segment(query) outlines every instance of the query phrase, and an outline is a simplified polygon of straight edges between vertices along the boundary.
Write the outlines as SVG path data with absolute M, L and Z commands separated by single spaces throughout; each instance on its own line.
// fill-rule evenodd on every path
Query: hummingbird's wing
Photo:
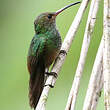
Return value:
M 41 37 L 37 36 L 39 37 L 33 37 L 33 39 L 32 39 L 28 53 L 27 61 L 28 69 L 30 73 L 30 74 L 34 72 L 35 72 L 36 67 L 38 62 L 42 56 L 43 50 L 45 46 L 45 39 Z

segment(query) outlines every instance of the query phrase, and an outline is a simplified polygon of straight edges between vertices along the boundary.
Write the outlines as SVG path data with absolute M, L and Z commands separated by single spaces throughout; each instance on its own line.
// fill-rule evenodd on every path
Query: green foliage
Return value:
M 33 23 L 37 15 L 38 16 L 41 12 L 55 11 L 71 3 L 76 1 L 77 0 L 72 1 L 64 0 L 53 0 L 55 1 L 49 0 L 35 0 L 31 1 L 23 0 L 0 0 L 0 110 L 30 110 L 30 108 L 28 102 L 28 85 L 29 75 L 27 69 L 27 63 L 26 65 L 27 56 L 29 45 L 31 40 L 34 35 L 34 27 Z M 88 7 L 85 13 L 81 24 L 79 28 L 71 48 L 69 52 L 66 60 L 64 64 L 60 73 L 60 75 L 55 86 L 55 88 L 51 89 L 48 100 L 47 105 L 47 110 L 63 110 L 65 107 L 70 89 L 72 84 L 73 79 L 73 75 L 75 72 L 77 65 L 81 48 L 84 33 L 89 7 Z M 95 57 L 100 41 L 102 35 L 103 19 L 103 3 L 101 2 L 94 31 L 93 34 L 91 44 L 89 49 L 85 67 L 83 76 L 81 82 L 80 90 L 76 107 L 76 110 L 80 110 L 83 106 L 83 102 L 88 84 L 90 75 Z M 76 14 L 79 7 L 79 5 L 77 5 L 72 7 L 65 11 L 57 17 L 57 25 L 61 34 L 62 38 L 63 40 L 72 22 L 74 17 Z M 96 110 L 104 109 L 103 104 L 103 95 L 102 93 L 101 99 L 98 105 L 98 109 Z

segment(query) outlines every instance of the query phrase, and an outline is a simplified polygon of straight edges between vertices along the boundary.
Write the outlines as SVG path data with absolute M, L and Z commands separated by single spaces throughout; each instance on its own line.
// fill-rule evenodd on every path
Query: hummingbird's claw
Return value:
M 57 73 L 53 72 L 45 72 L 45 74 L 49 75 L 47 76 L 51 75 L 55 77 L 56 79 L 58 77 Z
M 48 84 L 43 87 L 47 86 L 51 86 L 49 87 L 53 88 L 55 87 L 50 84 Z
M 62 53 L 67 55 L 67 52 L 64 50 L 60 50 L 60 54 L 59 52 L 60 55 Z

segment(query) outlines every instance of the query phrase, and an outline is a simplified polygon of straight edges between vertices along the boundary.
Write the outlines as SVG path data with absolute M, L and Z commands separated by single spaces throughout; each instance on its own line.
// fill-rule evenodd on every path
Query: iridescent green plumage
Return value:
M 35 27 L 35 35 L 32 40 L 31 43 L 29 51 L 28 56 L 32 56 L 41 57 L 39 56 L 43 55 L 42 58 L 43 56 L 44 60 L 48 60 L 46 59 L 52 55 L 53 55 L 53 57 L 56 57 L 59 52 L 61 45 L 61 38 L 59 33 L 57 29 L 56 28 L 55 19 L 54 13 L 44 13 L 39 16 L 38 17 L 35 21 L 34 23 Z M 55 58 L 52 59 L 51 57 L 50 62 L 48 61 L 45 61 L 45 66 L 46 67 L 50 66 L 50 65 L 53 61 Z M 48 16 L 54 16 L 53 18 L 48 18 Z M 50 63 L 48 65 L 46 62 Z M 45 19 L 47 20 L 44 20 Z

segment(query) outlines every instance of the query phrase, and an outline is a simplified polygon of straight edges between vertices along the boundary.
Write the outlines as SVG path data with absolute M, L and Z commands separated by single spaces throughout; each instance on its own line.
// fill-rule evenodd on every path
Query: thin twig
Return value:
M 85 10 L 88 4 L 89 0 L 83 0 L 83 2 L 82 2 L 77 14 L 69 30 L 63 43 L 62 46 L 61 50 L 64 50 L 65 52 L 64 54 L 62 53 L 59 55 L 54 65 L 53 64 L 52 72 L 54 72 L 58 74 L 59 74 L 59 72 L 61 68 L 61 67 L 63 64 L 66 57 L 66 53 L 67 53 L 70 47 L 75 36 L 75 34 L 78 28 L 80 23 Z M 50 86 L 45 86 L 44 88 L 38 104 L 36 108 L 36 110 L 45 110 L 45 107 L 49 92 L 50 88 Z M 55 77 L 51 76 L 50 76 L 47 78 L 46 85 L 52 85 L 54 86 L 57 79 Z
M 94 91 L 94 95 L 92 101 L 91 110 L 96 110 L 97 105 L 99 100 L 99 97 L 101 97 L 101 93 L 103 86 L 104 81 L 103 74 L 103 66 L 101 72 L 100 78 L 98 75 L 98 78 L 96 86 L 96 91 Z
M 104 25 L 103 23 L 104 27 L 104 31 L 103 29 L 104 33 L 104 44 L 103 59 L 103 64 L 104 72 L 103 70 L 104 74 L 103 72 L 104 76 L 104 98 L 105 108 L 106 110 L 110 110 L 110 0 L 104 0 Z
M 74 110 L 75 108 L 76 101 L 79 88 L 81 76 L 82 76 L 83 71 L 86 58 L 88 49 L 90 44 L 91 36 L 95 23 L 96 19 L 96 15 L 98 10 L 99 0 L 92 0 L 89 14 L 87 23 L 85 33 L 82 47 L 79 61 L 76 72 L 72 87 L 70 92 L 67 104 L 65 110 Z
M 94 64 L 92 72 L 90 79 L 88 88 L 85 99 L 84 103 L 83 110 L 95 110 L 96 108 L 96 107 L 98 100 L 100 92 L 103 86 L 103 82 L 102 78 L 103 77 L 102 73 L 103 75 L 102 69 L 103 69 L 102 65 L 103 59 L 103 46 L 104 42 L 102 37 L 102 39 L 99 47 L 97 54 Z M 100 82 L 101 80 L 102 82 Z

